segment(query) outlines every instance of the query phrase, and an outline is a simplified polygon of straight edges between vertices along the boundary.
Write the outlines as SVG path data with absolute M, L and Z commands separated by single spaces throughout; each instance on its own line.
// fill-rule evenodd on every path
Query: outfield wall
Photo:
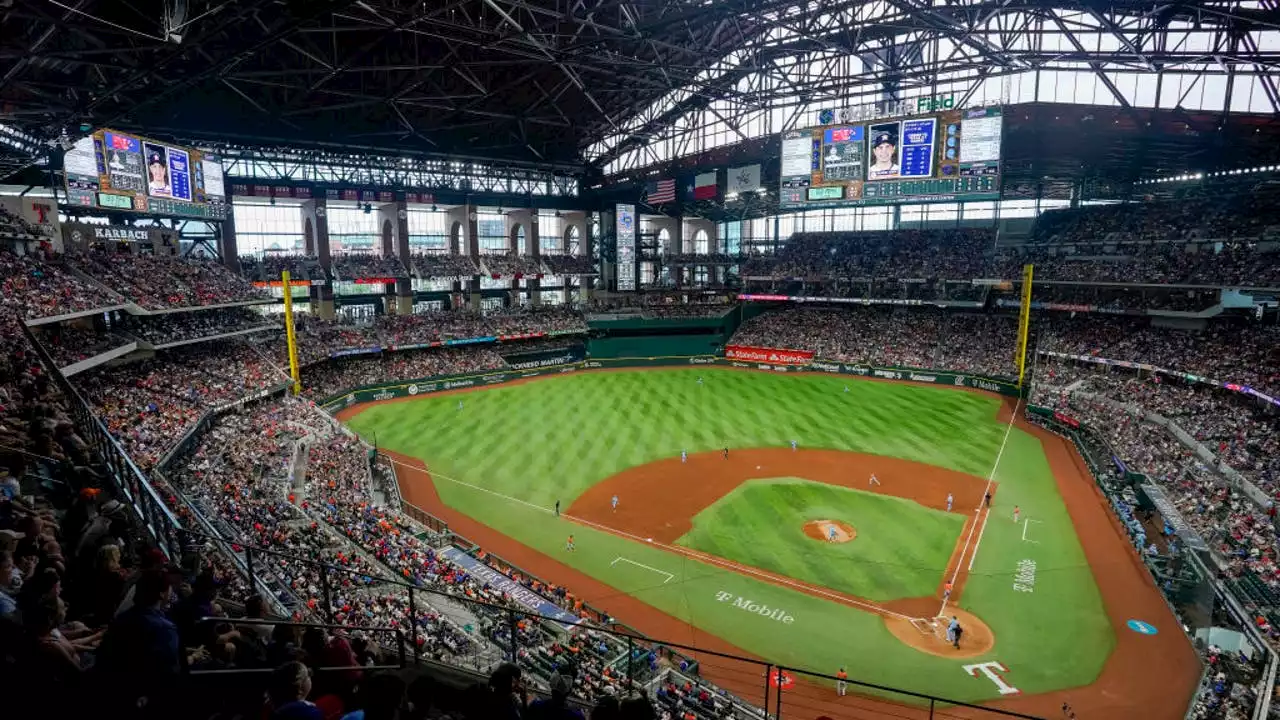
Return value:
M 915 382 L 976 389 L 1011 397 L 1020 397 L 1019 387 L 1009 381 L 968 374 L 926 371 L 902 368 L 882 368 L 818 360 L 802 366 L 736 361 L 712 355 L 691 356 L 597 358 L 549 367 L 494 371 L 488 373 L 440 376 L 362 386 L 321 400 L 317 404 L 327 411 L 333 412 L 359 403 L 430 394 L 443 391 L 496 385 L 527 378 L 563 374 L 584 370 L 656 367 L 706 366 L 730 367 L 775 372 L 815 372 L 896 381 Z

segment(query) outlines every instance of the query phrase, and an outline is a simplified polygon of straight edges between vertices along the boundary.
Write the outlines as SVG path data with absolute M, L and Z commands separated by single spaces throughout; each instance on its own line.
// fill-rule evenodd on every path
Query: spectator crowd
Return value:
M 832 308 L 798 305 L 768 311 L 744 322 L 727 344 L 734 345 L 810 351 L 819 359 L 871 366 L 952 370 L 998 377 L 1008 377 L 1017 373 L 1013 361 L 1017 322 L 1012 316 L 948 313 L 924 308 L 898 309 L 875 307 Z

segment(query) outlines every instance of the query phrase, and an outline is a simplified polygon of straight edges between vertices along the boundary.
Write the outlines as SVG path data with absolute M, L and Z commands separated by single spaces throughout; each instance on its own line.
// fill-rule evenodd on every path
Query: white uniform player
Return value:
M 687 450 L 682 450 L 681 455 L 682 464 L 683 463 L 687 463 Z
M 873 472 L 869 479 L 869 486 L 872 485 L 880 486 L 881 482 Z
M 946 499 L 946 508 L 949 513 L 952 509 L 953 501 L 953 495 L 949 492 Z
M 615 512 L 619 502 L 619 499 L 617 495 L 613 495 L 611 501 L 611 505 L 614 512 Z

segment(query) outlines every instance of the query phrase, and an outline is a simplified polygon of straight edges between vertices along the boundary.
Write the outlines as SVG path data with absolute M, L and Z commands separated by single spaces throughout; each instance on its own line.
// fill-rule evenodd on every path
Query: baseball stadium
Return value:
M 1263 720 L 1280 715 L 1280 524 L 1280 11 L 1272 0 L 1168 4 L 880 0 L 441 1 L 0 0 L 0 679 L 13 717 L 263 720 Z

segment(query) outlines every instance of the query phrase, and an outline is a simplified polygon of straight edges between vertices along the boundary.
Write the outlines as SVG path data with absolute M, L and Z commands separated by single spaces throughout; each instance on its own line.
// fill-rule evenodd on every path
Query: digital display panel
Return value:
M 780 200 L 782 207 L 801 208 L 811 203 L 846 205 L 870 205 L 998 199 L 1000 188 L 1003 113 L 999 106 L 956 110 L 947 105 L 945 110 L 904 117 L 871 118 L 859 123 L 848 122 L 856 117 L 850 114 L 842 124 L 792 130 L 781 135 Z
M 79 141 L 64 154 L 64 172 L 68 203 L 76 206 L 198 218 L 223 219 L 227 216 L 226 193 L 222 168 L 218 158 L 195 150 L 104 128 Z

